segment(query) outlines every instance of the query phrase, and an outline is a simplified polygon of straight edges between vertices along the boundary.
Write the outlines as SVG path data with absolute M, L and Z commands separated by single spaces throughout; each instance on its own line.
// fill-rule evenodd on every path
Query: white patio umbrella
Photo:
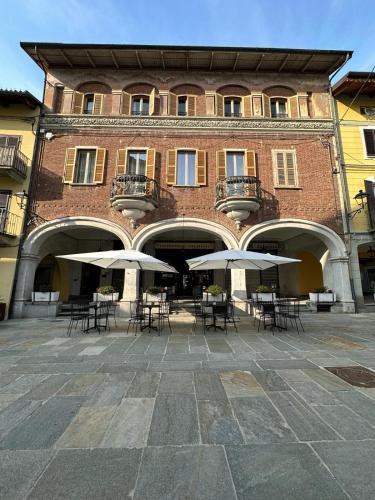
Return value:
M 244 269 L 263 270 L 277 265 L 301 262 L 300 260 L 264 253 L 231 249 L 209 254 L 187 260 L 190 270 L 226 269 Z
M 60 255 L 56 257 L 75 261 L 93 264 L 103 268 L 112 269 L 131 269 L 142 270 L 159 271 L 173 273 L 178 273 L 178 271 L 172 266 L 154 257 L 135 250 L 112 250 L 108 251 L 94 252 L 76 254 Z

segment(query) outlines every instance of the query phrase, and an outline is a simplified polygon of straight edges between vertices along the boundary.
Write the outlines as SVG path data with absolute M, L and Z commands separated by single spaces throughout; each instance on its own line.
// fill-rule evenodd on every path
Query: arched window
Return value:
M 134 115 L 149 115 L 149 96 L 148 96 L 142 95 L 144 96 L 132 96 L 132 101 L 131 114 Z
M 84 96 L 83 113 L 86 114 L 93 114 L 94 104 L 94 94 L 87 94 Z
M 287 98 L 279 97 L 274 97 L 270 99 L 271 113 L 271 117 L 276 118 L 288 118 L 288 109 Z
M 224 104 L 224 112 L 225 116 L 230 117 L 240 117 L 241 115 L 241 107 L 242 99 L 239 97 L 225 97 Z

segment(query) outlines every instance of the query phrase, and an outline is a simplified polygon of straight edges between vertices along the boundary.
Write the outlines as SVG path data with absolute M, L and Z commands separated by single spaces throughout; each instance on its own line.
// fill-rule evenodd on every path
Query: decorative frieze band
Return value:
M 45 128 L 62 129 L 87 128 L 87 129 L 110 128 L 145 129 L 191 129 L 242 130 L 269 130 L 333 132 L 333 124 L 331 120 L 297 119 L 298 120 L 284 119 L 259 119 L 194 118 L 148 117 L 110 116 L 66 115 L 54 115 L 50 114 L 43 117 L 41 121 L 41 126 Z

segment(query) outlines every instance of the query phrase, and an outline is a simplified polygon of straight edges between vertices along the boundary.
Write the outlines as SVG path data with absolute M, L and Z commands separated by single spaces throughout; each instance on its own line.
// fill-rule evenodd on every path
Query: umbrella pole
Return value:
M 229 262 L 228 260 L 225 268 L 224 283 L 224 287 L 227 297 L 228 298 L 229 298 L 229 294 L 227 290 L 227 273 Z

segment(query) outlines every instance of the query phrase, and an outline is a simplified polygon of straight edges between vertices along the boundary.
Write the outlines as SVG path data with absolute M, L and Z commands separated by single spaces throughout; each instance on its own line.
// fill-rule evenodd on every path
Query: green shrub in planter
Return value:
M 216 284 L 213 284 L 208 287 L 206 291 L 208 293 L 215 297 L 223 293 L 224 291 L 222 287 Z
M 258 285 L 256 289 L 256 292 L 261 293 L 272 293 L 272 289 L 269 286 L 265 285 Z
M 103 285 L 105 286 L 98 287 L 96 290 L 96 292 L 101 294 L 104 295 L 108 295 L 116 292 L 116 291 L 112 285 Z
M 158 287 L 153 286 L 148 288 L 147 293 L 153 296 L 156 296 L 162 292 L 160 288 Z
M 326 286 L 321 286 L 323 287 L 318 287 L 314 289 L 314 293 L 327 293 L 329 291 Z

